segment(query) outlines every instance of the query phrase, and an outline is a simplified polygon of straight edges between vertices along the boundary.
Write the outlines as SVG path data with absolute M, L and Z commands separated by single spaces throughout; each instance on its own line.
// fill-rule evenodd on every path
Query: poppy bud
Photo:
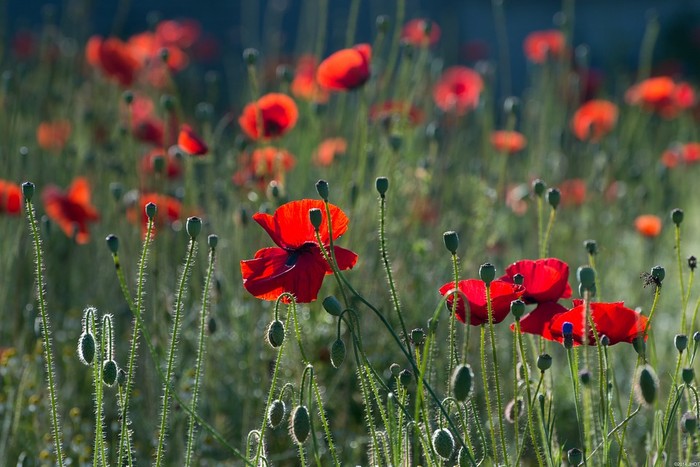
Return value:
M 600 338 L 600 345 L 604 346 L 606 347 L 610 345 L 610 340 L 608 336 L 606 335 L 602 335 Z
M 127 379 L 127 375 L 125 370 L 121 368 L 119 368 L 117 375 L 117 383 L 118 385 L 123 387 L 126 383 Z
M 307 408 L 302 405 L 295 408 L 292 413 L 291 418 L 290 432 L 295 443 L 299 444 L 303 444 L 308 437 L 310 430 L 310 416 Z
M 451 379 L 451 387 L 454 398 L 459 401 L 465 401 L 469 396 L 472 389 L 474 376 L 473 372 L 469 364 L 459 364 L 454 370 Z
M 428 332 L 431 334 L 435 334 L 437 330 L 438 322 L 438 320 L 431 317 L 427 321 L 426 325 L 427 325 Z
M 681 419 L 681 428 L 684 432 L 692 434 L 696 431 L 697 427 L 697 417 L 694 412 L 689 411 L 684 413 Z
M 89 365 L 93 362 L 95 354 L 96 346 L 94 336 L 89 332 L 83 332 L 79 338 L 78 351 L 78 357 L 81 363 L 85 365 Z
M 285 403 L 281 400 L 277 399 L 272 401 L 268 410 L 267 417 L 268 424 L 272 428 L 276 428 L 282 421 L 284 417 L 286 410 Z
M 547 192 L 547 200 L 550 205 L 553 209 L 557 209 L 558 206 L 561 200 L 561 194 L 558 188 L 550 188 Z
M 149 202 L 145 207 L 145 212 L 147 216 L 149 219 L 153 219 L 155 216 L 157 212 L 157 207 L 155 203 Z
M 25 182 L 21 184 L 22 192 L 22 193 L 24 197 L 27 201 L 31 201 L 35 191 L 35 185 L 31 182 Z
M 378 177 L 375 182 L 376 188 L 381 197 L 383 198 L 388 189 L 389 185 L 389 183 L 388 178 L 384 177 Z
M 331 295 L 326 297 L 322 302 L 322 304 L 326 312 L 327 312 L 333 316 L 340 316 L 343 310 L 342 306 L 336 297 Z
M 209 247 L 213 250 L 217 247 L 218 243 L 218 236 L 214 234 L 210 234 L 207 238 L 207 243 Z
M 567 453 L 568 462 L 573 466 L 577 466 L 581 464 L 583 460 L 583 453 L 580 449 L 576 448 L 571 448 Z
M 587 266 L 582 266 L 577 269 L 577 277 L 581 285 L 586 290 L 590 290 L 595 284 L 595 271 L 591 267 Z
M 113 360 L 104 360 L 103 365 L 102 371 L 103 371 L 102 377 L 104 384 L 110 387 L 114 385 L 116 381 L 118 374 L 118 368 L 116 362 Z
M 516 321 L 520 319 L 524 313 L 525 309 L 525 304 L 522 300 L 516 299 L 511 302 L 510 307 L 510 311 L 513 315 L 516 320 Z
M 700 331 L 696 331 L 693 335 L 693 339 L 696 344 L 699 342 L 700 342 Z
M 660 283 L 664 280 L 665 276 L 665 270 L 663 266 L 657 265 L 658 266 L 654 266 L 651 270 L 651 275 L 654 280 L 660 285 Z
M 407 369 L 403 369 L 399 374 L 399 381 L 402 386 L 407 387 L 411 384 L 413 377 L 412 373 Z
M 276 67 L 276 75 L 279 80 L 285 83 L 291 83 L 294 78 L 294 74 L 289 66 L 284 65 L 280 65 Z
M 494 280 L 495 276 L 495 266 L 490 263 L 485 263 L 479 267 L 479 275 L 482 281 L 488 286 Z
M 510 423 L 515 423 L 516 419 L 516 408 L 517 410 L 517 418 L 520 418 L 523 414 L 523 402 L 522 398 L 514 398 L 509 401 L 504 410 L 504 415 L 506 420 Z
M 544 195 L 546 188 L 546 183 L 539 179 L 535 179 L 537 180 L 533 181 L 532 186 L 534 192 L 536 196 L 541 197 Z
M 584 386 L 589 384 L 591 379 L 591 375 L 590 371 L 586 369 L 583 369 L 579 371 L 579 378 L 581 382 Z
M 272 199 L 276 200 L 280 198 L 282 193 L 282 189 L 280 185 L 277 181 L 273 180 L 268 184 L 268 186 L 266 192 L 267 196 Z
M 694 368 L 690 367 L 686 368 L 682 368 L 682 378 L 685 384 L 686 384 L 690 385 L 694 379 Z
M 419 346 L 423 344 L 425 340 L 425 334 L 424 330 L 420 328 L 416 328 L 411 331 L 411 341 L 412 341 L 414 345 Z
M 695 256 L 691 256 L 687 258 L 688 264 L 688 265 L 692 272 L 697 266 L 697 259 Z
M 132 91 L 128 90 L 127 90 L 122 93 L 122 98 L 124 102 L 128 105 L 132 103 L 134 99 L 134 95 Z
M 332 345 L 330 354 L 330 358 L 332 366 L 337 369 L 341 366 L 344 360 L 346 353 L 346 347 L 343 340 L 337 339 Z
M 537 360 L 537 365 L 538 369 L 542 372 L 544 372 L 550 368 L 552 364 L 552 359 L 551 355 L 545 353 L 540 355 L 539 356 Z
M 458 461 L 457 464 L 460 467 L 465 467 L 472 464 L 471 460 L 470 462 L 469 454 L 465 447 L 461 447 L 459 451 L 457 458 Z
M 116 255 L 118 253 L 119 245 L 119 240 L 117 236 L 113 234 L 109 234 L 105 239 L 108 247 L 112 254 Z
M 522 274 L 518 273 L 516 273 L 512 278 L 514 284 L 519 285 L 523 285 L 524 280 L 524 276 Z
M 504 101 L 503 107 L 505 114 L 515 114 L 520 109 L 521 103 L 520 99 L 515 96 L 508 96 Z
M 186 224 L 186 230 L 190 237 L 194 240 L 198 236 L 201 231 L 202 225 L 201 218 L 194 216 L 188 218 Z
M 325 201 L 328 201 L 329 193 L 329 189 L 328 182 L 324 180 L 320 180 L 315 184 L 317 192 L 321 198 Z
M 115 201 L 119 201 L 121 198 L 123 194 L 123 186 L 121 183 L 117 182 L 114 182 L 110 183 L 109 188 L 111 194 Z
M 681 334 L 677 334 L 674 339 L 674 344 L 679 353 L 682 353 L 687 347 L 688 342 L 688 338 L 687 335 Z
M 247 65 L 251 66 L 256 64 L 257 61 L 259 56 L 259 52 L 257 49 L 253 48 L 246 48 L 243 52 L 243 59 Z
M 267 334 L 268 341 L 270 345 L 274 348 L 281 346 L 284 340 L 285 334 L 285 329 L 283 323 L 279 320 L 273 320 L 268 327 Z
M 671 211 L 671 218 L 673 222 L 677 226 L 679 226 L 682 222 L 684 217 L 684 213 L 682 209 L 676 208 Z
M 311 208 L 309 211 L 309 215 L 310 221 L 315 230 L 319 231 L 318 230 L 322 224 L 323 218 L 321 210 L 318 208 Z
M 442 459 L 447 460 L 450 458 L 454 449 L 454 439 L 452 434 L 447 428 L 442 428 L 435 430 L 432 436 L 432 444 L 435 451 Z
M 400 365 L 396 363 L 392 363 L 389 368 L 390 371 L 393 377 L 398 377 L 401 371 L 401 367 Z
M 655 372 L 652 367 L 646 364 L 640 368 L 636 381 L 635 388 L 635 392 L 638 402 L 647 406 L 651 406 L 654 402 L 656 398 L 659 386 L 658 379 Z
M 645 357 L 646 344 L 642 336 L 638 336 L 640 337 L 635 337 L 632 341 L 632 343 L 633 347 L 639 356 L 643 358 Z
M 166 94 L 165 94 L 161 96 L 160 101 L 161 106 L 168 112 L 170 112 L 174 109 L 175 105 L 175 100 L 173 96 Z
M 375 22 L 378 32 L 383 33 L 383 34 L 387 32 L 389 27 L 390 27 L 390 21 L 388 16 L 386 15 L 380 15 L 376 18 Z
M 587 240 L 585 241 L 584 242 L 584 246 L 588 254 L 592 256 L 597 254 L 598 250 L 597 243 L 595 240 Z
M 213 317 L 209 317 L 207 325 L 208 333 L 211 335 L 215 333 L 217 329 L 217 322 L 215 318 Z
M 458 234 L 454 231 L 448 231 L 443 234 L 443 240 L 446 248 L 454 255 L 459 247 L 459 239 Z

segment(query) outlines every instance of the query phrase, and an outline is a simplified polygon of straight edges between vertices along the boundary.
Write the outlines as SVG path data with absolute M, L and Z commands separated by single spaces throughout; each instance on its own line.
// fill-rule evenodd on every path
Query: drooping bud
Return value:
M 442 428 L 435 430 L 432 436 L 432 444 L 435 451 L 443 460 L 448 460 L 451 456 L 454 450 L 454 439 L 452 434 L 447 428 Z
M 329 189 L 328 182 L 324 180 L 320 180 L 315 184 L 317 192 L 321 198 L 325 201 L 328 201 L 329 193 Z
M 393 377 L 398 378 L 402 369 L 400 365 L 396 363 L 392 363 L 389 368 L 390 371 Z
M 583 453 L 580 449 L 576 448 L 571 448 L 567 453 L 567 457 L 569 462 L 572 466 L 576 466 L 580 465 L 583 461 Z
M 446 248 L 454 255 L 459 247 L 459 237 L 456 231 L 448 231 L 443 234 L 443 240 Z
M 332 366 L 337 369 L 341 366 L 345 358 L 346 352 L 346 347 L 344 341 L 340 339 L 336 339 L 331 346 L 330 359 Z
M 272 401 L 268 410 L 267 417 L 268 424 L 271 428 L 275 428 L 280 425 L 284 417 L 286 410 L 285 403 L 281 400 L 277 399 Z
M 91 332 L 83 332 L 79 338 L 78 349 L 78 357 L 81 362 L 85 365 L 91 365 L 94 359 L 96 349 L 96 345 L 94 337 Z
M 583 385 L 587 385 L 590 383 L 591 379 L 591 373 L 588 369 L 583 369 L 579 371 L 579 378 L 581 382 Z
M 646 346 L 646 342 L 645 342 L 643 337 L 642 336 L 638 336 L 633 339 L 632 342 L 633 347 L 639 356 L 643 358 L 645 357 Z
M 399 374 L 399 381 L 402 386 L 407 387 L 410 385 L 413 379 L 413 375 L 410 370 L 406 369 L 403 369 Z
M 274 348 L 281 346 L 284 340 L 285 334 L 285 329 L 283 323 L 278 319 L 272 321 L 268 327 L 267 334 L 267 338 L 270 345 Z
M 474 377 L 473 372 L 469 364 L 459 364 L 454 370 L 451 379 L 451 387 L 454 398 L 459 401 L 465 401 L 469 396 L 472 390 Z
M 311 208 L 309 211 L 309 218 L 311 223 L 315 230 L 319 229 L 323 221 L 322 211 L 318 208 Z
M 646 364 L 641 366 L 636 377 L 635 392 L 638 402 L 649 407 L 653 404 L 657 396 L 659 386 L 659 382 L 655 372 L 651 366 Z
M 110 359 L 103 362 L 102 375 L 104 384 L 110 387 L 114 385 L 117 379 L 118 373 L 118 367 L 115 361 Z
M 296 407 L 293 411 L 290 420 L 291 421 L 290 428 L 290 432 L 295 443 L 302 444 L 307 440 L 310 430 L 310 416 L 307 407 L 302 405 Z
M 336 297 L 331 295 L 326 297 L 322 302 L 322 305 L 326 312 L 327 312 L 333 316 L 339 316 L 343 313 L 343 308 L 341 304 Z

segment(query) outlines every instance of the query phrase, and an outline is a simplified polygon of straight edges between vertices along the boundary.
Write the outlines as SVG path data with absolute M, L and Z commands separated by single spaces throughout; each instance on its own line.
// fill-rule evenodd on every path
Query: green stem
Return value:
M 683 269 L 681 257 L 681 239 L 680 224 L 675 224 L 675 247 L 679 278 L 679 284 L 681 296 L 682 309 L 680 333 L 685 335 L 686 331 L 686 299 L 683 276 Z
M 360 0 L 352 0 L 348 14 L 348 20 L 346 32 L 345 43 L 345 47 L 348 48 L 353 45 L 355 35 L 355 31 L 357 24 L 359 13 L 360 4 Z
M 548 254 L 548 246 L 551 234 L 552 229 L 556 218 L 556 209 L 552 208 L 550 212 L 549 220 L 545 234 L 541 251 L 541 255 L 544 259 Z
M 545 254 L 543 234 L 543 226 L 544 222 L 543 215 L 543 201 L 542 196 L 536 196 L 537 210 L 537 220 L 538 236 L 539 258 L 545 258 Z
M 499 426 L 499 434 L 502 452 L 504 459 L 505 465 L 509 466 L 508 454 L 505 442 L 505 432 L 503 423 L 504 415 L 502 400 L 502 394 L 500 386 L 499 369 L 497 354 L 493 321 L 493 310 L 491 297 L 490 284 L 486 284 L 486 296 L 488 319 L 488 323 L 493 363 L 493 374 L 495 382 L 497 397 L 497 403 Z
M 489 373 L 486 364 L 486 349 L 485 342 L 486 328 L 482 325 L 480 336 L 480 356 L 482 372 L 482 380 L 484 388 L 484 395 L 486 406 L 489 425 L 492 453 L 492 458 L 494 463 L 498 463 L 498 444 L 496 438 L 496 432 L 493 420 L 493 416 L 488 377 Z M 499 410 L 499 419 L 501 415 Z
M 579 401 L 579 390 L 577 377 L 578 369 L 577 358 L 573 349 L 567 349 L 567 358 L 569 365 L 570 375 L 571 379 L 575 406 L 575 410 L 579 431 L 579 441 L 581 444 L 581 448 L 585 448 L 585 444 L 584 440 L 585 432 L 583 424 L 583 419 Z
M 93 467 L 97 467 L 100 459 L 105 467 L 106 463 L 104 448 L 104 439 L 103 428 L 104 424 L 103 409 L 103 394 L 102 371 L 103 355 L 105 347 L 105 331 L 103 326 L 101 329 L 98 349 L 95 353 L 93 364 L 93 375 L 95 395 L 95 435 L 93 453 Z M 91 322 L 90 325 L 93 330 L 97 329 L 93 312 L 90 317 Z

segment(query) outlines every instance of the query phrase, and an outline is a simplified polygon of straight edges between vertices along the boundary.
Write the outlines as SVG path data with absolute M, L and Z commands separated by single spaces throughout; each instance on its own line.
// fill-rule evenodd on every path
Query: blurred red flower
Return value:
M 89 38 L 86 47 L 86 60 L 91 66 L 99 68 L 103 74 L 116 81 L 122 86 L 127 87 L 133 83 L 142 65 L 133 54 L 128 44 L 117 38 L 112 37 L 105 39 L 97 35 Z
M 46 213 L 64 232 L 69 238 L 75 238 L 76 243 L 85 245 L 89 240 L 88 223 L 99 221 L 99 214 L 97 210 L 91 203 L 91 191 L 87 178 L 77 177 L 65 193 L 56 186 L 50 185 L 45 188 L 42 193 L 42 199 Z
M 187 124 L 182 124 L 180 130 L 177 143 L 179 148 L 185 152 L 193 156 L 199 156 L 207 154 L 208 150 L 208 147 L 198 134 Z
M 164 167 L 163 167 L 164 173 L 168 179 L 178 179 L 182 174 L 182 165 L 176 156 L 169 151 L 165 154 L 162 148 L 155 148 L 143 156 L 141 160 L 141 170 L 146 174 L 154 174 L 155 172 L 154 162 L 157 157 L 163 158 Z
M 625 95 L 625 99 L 628 104 L 634 105 L 638 105 L 647 110 L 656 112 L 665 118 L 674 118 L 683 110 L 691 107 L 695 104 L 696 98 L 694 90 L 689 84 L 684 82 L 676 83 L 672 78 L 665 76 L 660 76 L 647 79 L 629 88 Z
M 618 107 L 613 103 L 606 100 L 590 100 L 582 105 L 574 114 L 571 121 L 572 130 L 575 136 L 580 140 L 585 141 L 598 142 L 614 128 L 617 122 L 618 116 Z
M 643 335 L 649 320 L 639 313 L 624 306 L 624 302 L 603 303 L 593 302 L 590 305 L 590 315 L 595 326 L 599 337 L 607 336 L 611 345 L 623 342 L 631 343 L 636 338 Z M 562 327 L 565 322 L 573 324 L 573 341 L 578 344 L 583 344 L 585 338 L 587 345 L 595 345 L 594 332 L 586 324 L 585 307 L 582 300 L 574 300 L 574 308 L 563 313 L 554 316 L 549 323 L 549 333 L 551 337 L 541 334 L 546 338 L 560 342 L 563 342 Z M 588 329 L 588 336 L 584 335 L 584 329 Z
M 18 215 L 21 213 L 22 197 L 20 186 L 10 181 L 0 179 L 0 213 L 5 213 L 11 215 Z
M 513 276 L 520 273 L 523 277 L 523 285 L 526 291 L 522 299 L 527 303 L 534 303 L 555 302 L 561 298 L 569 298 L 572 292 L 568 282 L 569 268 L 568 264 L 556 258 L 547 258 L 534 260 L 521 260 L 511 264 L 506 269 L 506 274 L 498 279 L 508 282 L 513 283 Z
M 523 150 L 527 144 L 527 140 L 525 136 L 519 132 L 515 131 L 499 130 L 491 132 L 490 141 L 495 150 L 502 153 L 513 154 Z
M 526 58 L 531 62 L 540 64 L 544 63 L 550 58 L 557 58 L 562 56 L 566 50 L 566 46 L 564 34 L 558 30 L 545 30 L 541 31 L 535 31 L 527 35 L 524 41 L 523 47 Z
M 661 161 L 667 168 L 673 168 L 682 163 L 689 164 L 693 164 L 700 161 L 700 143 L 696 142 L 689 142 L 691 143 L 678 144 L 668 149 L 662 154 Z
M 459 291 L 457 305 L 455 310 L 457 319 L 462 323 L 466 323 L 466 313 L 464 302 L 465 296 L 469 307 L 469 324 L 476 326 L 488 323 L 488 315 L 485 283 L 478 279 L 468 279 L 457 282 Z M 526 292 L 523 286 L 499 280 L 495 280 L 490 283 L 490 291 L 492 306 L 492 318 L 494 324 L 503 321 L 509 313 L 511 302 L 519 298 Z M 448 309 L 452 311 L 453 300 L 454 282 L 448 282 L 439 289 L 441 295 L 448 297 L 446 302 Z
M 296 160 L 292 154 L 284 149 L 269 146 L 253 150 L 252 154 L 244 154 L 241 163 L 241 167 L 233 176 L 233 183 L 238 186 L 245 186 L 253 183 L 258 189 L 263 190 L 270 182 L 275 181 L 282 183 L 284 178 L 285 174 L 295 166 Z
M 54 121 L 46 121 L 39 124 L 36 131 L 37 142 L 40 147 L 45 150 L 58 152 L 64 148 L 72 132 L 72 124 L 67 120 L 58 120 Z
M 370 44 L 358 44 L 351 48 L 340 50 L 332 54 L 321 62 L 316 73 L 316 80 L 322 86 L 329 89 L 337 91 L 343 91 L 352 90 L 361 87 L 370 77 L 370 67 L 372 52 Z
M 334 160 L 336 156 L 345 154 L 347 150 L 347 141 L 343 138 L 337 137 L 339 138 L 328 138 L 322 141 L 312 155 L 312 159 L 315 165 L 320 166 L 330 166 Z
M 254 259 L 241 261 L 243 284 L 247 291 L 257 298 L 274 301 L 284 292 L 293 294 L 297 302 L 304 303 L 315 301 L 325 275 L 332 274 L 332 270 L 324 258 L 316 240 L 314 230 L 309 218 L 309 209 L 316 208 L 321 210 L 323 220 L 319 229 L 322 244 L 328 251 L 330 241 L 324 201 L 305 199 L 287 203 L 279 207 L 273 215 L 257 213 L 252 218 L 262 226 L 277 246 L 264 248 L 256 252 Z M 349 220 L 340 208 L 330 204 L 330 212 L 333 230 L 333 241 L 347 231 Z M 334 245 L 334 253 L 340 270 L 352 269 L 358 258 L 354 252 Z
M 201 32 L 201 26 L 196 20 L 190 19 L 182 20 L 164 20 L 158 23 L 155 30 L 155 35 L 163 44 L 176 46 L 185 49 L 191 47 L 197 40 L 200 36 Z
M 329 93 L 328 89 L 321 87 L 316 80 L 316 71 L 317 63 L 316 58 L 312 55 L 302 55 L 298 60 L 296 65 L 295 74 L 290 86 L 290 91 L 295 97 L 319 103 L 324 103 L 328 101 L 329 97 Z
M 658 236 L 661 232 L 662 228 L 662 221 L 657 215 L 647 214 L 638 216 L 635 220 L 635 227 L 640 234 L 646 237 L 654 237 Z
M 439 41 L 441 34 L 441 30 L 437 23 L 429 19 L 417 18 L 409 21 L 403 26 L 401 34 L 401 40 L 416 47 L 434 46 Z
M 561 182 L 558 187 L 561 194 L 561 202 L 563 206 L 580 206 L 584 204 L 587 194 L 587 188 L 585 180 L 576 178 L 577 179 L 569 179 Z
M 263 96 L 255 102 L 246 105 L 238 121 L 242 129 L 253 140 L 273 138 L 281 136 L 293 128 L 297 122 L 298 116 L 298 110 L 296 104 L 293 99 L 284 94 L 278 93 L 270 93 Z
M 406 117 L 410 124 L 414 126 L 420 123 L 424 120 L 424 115 L 423 111 L 407 102 L 397 101 L 390 101 L 392 100 L 373 105 L 370 109 L 369 114 L 370 120 L 382 122 L 397 117 L 402 118 Z
M 467 67 L 459 66 L 455 66 L 447 69 L 435 85 L 433 89 L 433 97 L 436 105 L 442 110 L 446 112 L 453 112 L 459 115 L 463 115 L 476 108 L 479 102 L 479 98 L 484 86 L 481 76 L 475 71 Z

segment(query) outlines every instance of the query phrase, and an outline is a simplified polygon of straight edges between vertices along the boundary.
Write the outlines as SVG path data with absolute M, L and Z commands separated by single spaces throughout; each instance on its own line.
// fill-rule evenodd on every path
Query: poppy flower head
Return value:
M 629 88 L 625 94 L 625 98 L 626 102 L 632 105 L 638 105 L 647 110 L 659 113 L 663 118 L 675 118 L 681 111 L 693 106 L 696 99 L 694 89 L 687 83 L 683 82 L 677 83 L 671 78 L 667 76 L 660 76 L 647 79 Z
M 155 148 L 143 156 L 141 160 L 141 169 L 143 173 L 151 175 L 155 173 L 155 161 L 157 157 L 163 158 L 164 166 L 164 174 L 169 179 L 177 179 L 181 177 L 182 173 L 182 165 L 175 154 L 171 151 L 164 153 L 163 149 L 159 148 Z
M 540 64 L 544 63 L 550 58 L 558 58 L 562 56 L 566 50 L 566 46 L 564 34 L 558 30 L 545 30 L 541 31 L 535 31 L 526 36 L 523 46 L 525 55 L 528 60 L 534 63 Z
M 469 308 L 469 324 L 476 326 L 488 323 L 488 313 L 486 295 L 486 284 L 480 279 L 466 279 L 458 282 L 459 293 L 457 297 L 457 303 L 455 311 L 457 319 L 462 323 L 466 323 L 466 311 L 464 303 L 465 297 Z M 490 290 L 492 309 L 492 319 L 494 324 L 503 321 L 509 313 L 511 302 L 519 298 L 526 292 L 523 286 L 499 280 L 495 280 L 490 283 Z M 450 282 L 443 285 L 439 290 L 442 296 L 447 296 L 446 304 L 449 310 L 453 310 L 454 290 L 454 282 Z
M 199 156 L 207 154 L 208 150 L 208 146 L 206 144 L 196 132 L 188 124 L 182 124 L 180 130 L 178 138 L 178 147 L 185 152 L 194 156 Z
M 593 302 L 589 304 L 591 316 L 599 336 L 606 335 L 612 345 L 622 342 L 632 343 L 635 338 L 644 335 L 649 320 L 639 313 L 624 306 L 624 302 L 605 303 Z M 576 344 L 596 345 L 593 329 L 588 329 L 588 336 L 585 336 L 585 329 L 589 328 L 585 324 L 585 306 L 581 301 L 576 300 L 573 308 L 552 318 L 549 325 L 549 330 L 552 340 L 563 342 L 562 326 L 566 322 L 570 322 L 573 326 L 572 336 Z
M 4 180 L 0 180 L 0 213 L 5 213 L 11 215 L 18 215 L 21 213 L 22 197 L 20 185 Z
M 138 60 L 134 57 L 128 44 L 116 38 L 110 37 L 100 42 L 97 51 L 97 56 L 101 71 L 110 78 L 116 81 L 122 86 L 127 87 L 133 83 L 141 66 Z M 91 47 L 96 47 L 94 42 L 91 44 L 87 44 Z M 88 50 L 89 55 L 95 51 Z
M 434 46 L 439 40 L 441 35 L 441 30 L 437 23 L 431 20 L 422 18 L 418 18 L 409 21 L 403 26 L 401 34 L 401 40 L 416 47 Z
M 547 258 L 534 260 L 521 260 L 511 264 L 506 269 L 506 274 L 498 279 L 508 282 L 513 282 L 513 276 L 520 273 L 524 278 L 523 285 L 526 291 L 522 299 L 527 303 L 534 303 L 555 302 L 561 298 L 569 298 L 572 292 L 568 282 L 569 268 L 567 263 L 556 258 Z
M 469 111 L 473 110 L 478 106 L 480 95 L 483 89 L 484 85 L 482 78 L 477 72 L 467 67 L 459 66 L 455 66 L 447 69 L 435 85 L 433 89 L 433 96 L 435 104 L 442 110 L 446 112 L 453 112 L 457 115 L 464 115 Z
M 270 182 L 275 181 L 282 184 L 286 173 L 292 169 L 296 163 L 295 157 L 288 151 L 284 149 L 270 146 L 255 149 L 252 153 L 244 153 L 241 158 L 239 163 L 240 167 L 233 175 L 232 180 L 236 186 L 247 187 L 252 184 L 256 188 L 262 191 L 267 187 Z
M 255 297 L 265 300 L 276 300 L 284 291 L 293 294 L 297 302 L 304 303 L 316 300 L 324 276 L 333 273 L 321 252 L 315 237 L 315 232 L 309 218 L 309 210 L 315 208 L 320 209 L 322 214 L 322 222 L 318 232 L 325 249 L 329 247 L 330 240 L 324 203 L 320 200 L 305 199 L 287 203 L 279 207 L 273 215 L 261 213 L 257 213 L 252 217 L 269 235 L 277 247 L 264 248 L 258 251 L 253 259 L 240 261 L 244 287 Z M 334 241 L 347 230 L 349 220 L 340 208 L 329 204 Z M 339 269 L 344 270 L 352 268 L 357 260 L 357 255 L 351 251 L 334 245 L 334 253 Z
M 290 90 L 293 95 L 298 98 L 319 103 L 324 103 L 328 101 L 329 97 L 329 90 L 320 86 L 316 80 L 316 73 L 317 63 L 316 58 L 312 55 L 304 55 L 299 58 L 296 65 L 295 74 L 290 86 Z
M 67 120 L 58 120 L 54 121 L 46 121 L 39 124 L 36 131 L 37 144 L 44 150 L 57 152 L 63 149 L 69 139 L 72 132 L 72 128 L 71 123 Z
M 87 179 L 78 176 L 65 193 L 57 187 L 52 185 L 46 187 L 41 195 L 46 213 L 64 232 L 68 237 L 75 238 L 76 243 L 85 245 L 89 240 L 88 224 L 99 220 L 99 214 L 97 210 L 91 203 L 91 191 Z
M 657 236 L 661 233 L 662 227 L 662 221 L 658 216 L 650 214 L 646 214 L 638 216 L 635 220 L 635 228 L 642 236 L 652 238 Z
M 369 80 L 371 71 L 370 67 L 372 52 L 370 44 L 358 44 L 351 48 L 340 50 L 332 54 L 321 62 L 318 67 L 316 74 L 316 80 L 322 86 L 328 89 L 336 91 L 346 91 L 355 89 L 360 87 Z
M 339 138 L 328 138 L 322 141 L 312 155 L 312 159 L 315 165 L 327 167 L 332 164 L 336 156 L 345 155 L 347 148 L 347 141 L 343 138 L 337 137 Z
M 527 146 L 527 140 L 525 136 L 519 132 L 515 131 L 500 130 L 498 131 L 493 131 L 490 137 L 490 141 L 495 150 L 502 153 L 513 154 L 521 151 Z
M 413 126 L 417 125 L 424 120 L 424 114 L 422 110 L 412 105 L 408 102 L 396 101 L 386 101 L 379 104 L 376 104 L 371 107 L 369 113 L 370 120 L 374 122 L 390 122 L 394 119 L 398 119 L 405 118 Z
M 618 108 L 614 103 L 604 100 L 590 100 L 584 104 L 577 110 L 572 118 L 571 125 L 573 133 L 579 140 L 584 141 L 598 142 L 614 128 L 617 122 L 618 116 Z
M 195 20 L 189 18 L 184 20 L 164 20 L 158 23 L 155 30 L 155 35 L 162 44 L 167 45 L 173 45 L 185 49 L 191 47 L 197 40 L 201 33 L 201 25 Z
M 293 99 L 284 94 L 278 93 L 271 93 L 263 96 L 257 101 L 246 105 L 238 121 L 243 131 L 253 140 L 275 138 L 283 135 L 295 126 L 298 118 L 298 110 L 296 104 Z
M 675 167 L 682 163 L 687 164 L 692 164 L 700 162 L 700 143 L 696 142 L 691 142 L 683 144 L 676 144 L 668 149 L 662 154 L 661 161 L 663 165 L 670 169 Z

